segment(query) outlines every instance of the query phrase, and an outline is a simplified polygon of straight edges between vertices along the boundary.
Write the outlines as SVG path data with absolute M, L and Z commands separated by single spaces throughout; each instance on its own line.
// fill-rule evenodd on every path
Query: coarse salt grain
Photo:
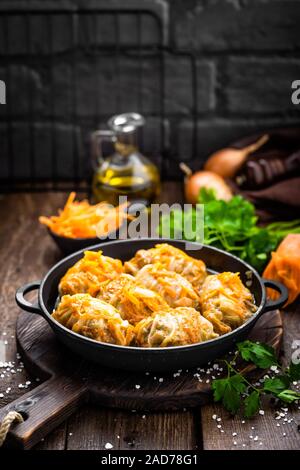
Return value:
M 259 410 L 259 414 L 262 415 L 264 415 L 265 414 L 264 410 Z
M 217 419 L 217 415 L 215 414 L 213 414 L 212 417 L 213 420 L 216 420 Z
M 105 445 L 105 449 L 112 449 L 113 447 L 114 446 L 110 443 L 108 441 Z
M 141 386 L 137 384 L 135 386 L 136 389 L 140 389 Z

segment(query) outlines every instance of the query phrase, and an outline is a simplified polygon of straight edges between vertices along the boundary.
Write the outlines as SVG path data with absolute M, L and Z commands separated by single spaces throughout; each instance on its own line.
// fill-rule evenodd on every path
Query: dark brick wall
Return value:
M 7 105 L 0 105 L 0 179 L 58 178 L 83 177 L 89 174 L 88 139 L 90 130 L 104 125 L 107 117 L 114 113 L 137 109 L 148 117 L 141 144 L 144 151 L 159 164 L 166 178 L 180 178 L 178 162 L 183 160 L 195 168 L 200 166 L 210 152 L 238 138 L 268 128 L 300 124 L 300 108 L 291 103 L 291 82 L 300 78 L 300 0 L 156 0 L 140 0 L 30 1 L 6 2 L 0 0 L 0 79 L 7 82 Z M 152 16 L 142 15 L 140 25 L 130 11 L 133 6 L 148 7 L 152 3 L 162 19 L 166 50 L 163 63 L 155 48 L 159 41 L 159 28 Z M 97 15 L 89 11 L 96 7 L 113 9 L 118 5 L 130 10 L 119 17 L 119 35 L 117 37 L 115 17 L 107 12 Z M 69 14 L 51 15 L 50 10 L 54 8 L 83 8 L 87 11 L 84 15 Z M 16 14 L 22 8 L 40 8 L 40 14 Z M 162 62 L 165 70 L 165 86 L 162 90 Z M 166 3 L 169 8 L 170 23 L 166 21 Z M 137 48 L 139 30 L 141 34 L 141 47 Z M 13 8 L 15 14 L 8 16 L 6 11 Z M 74 47 L 74 30 L 77 39 Z

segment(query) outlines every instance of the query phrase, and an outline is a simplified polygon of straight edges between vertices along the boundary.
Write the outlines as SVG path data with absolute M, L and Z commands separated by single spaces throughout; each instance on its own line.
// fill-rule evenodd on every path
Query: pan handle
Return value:
M 52 430 L 74 413 L 87 398 L 88 394 L 88 390 L 86 382 L 73 376 L 68 376 L 58 375 L 52 377 L 24 395 L 18 398 L 11 403 L 0 409 L 0 424 L 10 411 L 14 411 L 19 412 L 25 421 L 18 424 L 14 423 L 12 427 L 10 428 L 5 441 L 5 447 L 10 448 L 29 449 L 36 444 Z
M 33 281 L 35 282 L 28 283 L 21 287 L 16 291 L 15 298 L 16 302 L 20 308 L 26 311 L 31 313 L 40 314 L 42 313 L 40 308 L 38 302 L 34 303 L 32 303 L 26 300 L 24 296 L 31 291 L 39 289 L 41 284 L 41 281 Z
M 265 287 L 266 288 L 270 288 L 276 290 L 280 295 L 278 299 L 276 300 L 267 300 L 264 308 L 264 312 L 266 312 L 278 309 L 282 307 L 286 302 L 288 298 L 288 291 L 287 289 L 282 283 L 275 281 L 263 278 L 262 281 Z

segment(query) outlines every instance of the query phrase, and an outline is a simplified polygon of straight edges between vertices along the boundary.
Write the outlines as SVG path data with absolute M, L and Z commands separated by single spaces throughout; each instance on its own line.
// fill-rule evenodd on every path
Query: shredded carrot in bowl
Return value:
M 71 192 L 63 209 L 58 211 L 59 215 L 50 217 L 40 216 L 39 221 L 50 229 L 54 233 L 61 236 L 71 238 L 91 238 L 102 237 L 117 230 L 121 226 L 125 219 L 131 218 L 126 211 L 127 203 L 115 207 L 104 201 L 91 206 L 87 199 L 80 201 L 75 201 L 76 193 Z

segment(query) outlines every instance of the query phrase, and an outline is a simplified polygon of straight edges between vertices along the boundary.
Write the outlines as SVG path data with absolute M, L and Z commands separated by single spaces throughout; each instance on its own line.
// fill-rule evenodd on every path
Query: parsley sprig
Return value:
M 242 408 L 244 416 L 249 418 L 255 415 L 260 408 L 261 402 L 261 397 L 266 394 L 270 394 L 283 402 L 290 404 L 300 399 L 300 394 L 289 388 L 291 383 L 300 379 L 300 363 L 296 364 L 291 362 L 288 368 L 283 370 L 278 363 L 274 349 L 266 344 L 252 342 L 247 340 L 237 344 L 237 351 L 231 361 L 224 360 L 227 370 L 227 377 L 213 380 L 212 385 L 214 401 L 221 402 L 230 413 L 235 414 Z M 281 373 L 272 378 L 266 378 L 262 380 L 260 386 L 256 386 L 249 382 L 246 377 L 236 370 L 234 367 L 239 356 L 247 362 L 251 362 L 259 368 L 266 369 L 272 366 L 277 366 Z
M 202 188 L 199 195 L 199 203 L 204 204 L 204 221 L 199 219 L 195 207 L 188 210 L 177 209 L 168 214 L 162 216 L 159 223 L 158 232 L 161 237 L 167 237 L 203 243 L 217 247 L 235 255 L 249 263 L 260 272 L 264 269 L 272 251 L 276 249 L 281 240 L 289 233 L 300 233 L 300 220 L 289 221 L 272 223 L 264 227 L 258 226 L 258 218 L 256 214 L 254 205 L 239 195 L 232 197 L 231 201 L 217 200 L 214 190 Z

